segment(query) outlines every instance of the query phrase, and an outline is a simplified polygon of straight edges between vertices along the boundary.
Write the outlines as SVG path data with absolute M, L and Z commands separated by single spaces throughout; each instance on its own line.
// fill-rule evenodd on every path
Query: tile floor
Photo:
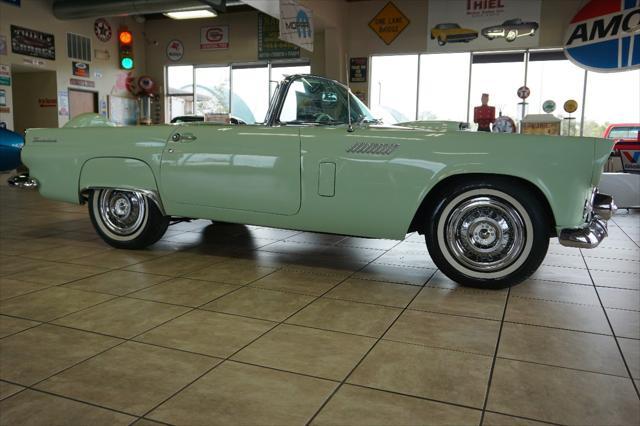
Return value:
M 116 424 L 371 425 L 379 424 L 522 425 L 556 424 L 635 425 L 640 423 L 640 214 L 618 214 L 610 225 L 610 236 L 597 250 L 583 251 L 561 247 L 554 240 L 544 264 L 532 279 L 510 290 L 486 291 L 460 288 L 437 271 L 427 254 L 421 236 L 409 235 L 403 242 L 363 239 L 197 221 L 172 226 L 162 241 L 146 251 L 114 251 L 96 237 L 85 208 L 46 201 L 37 194 L 0 186 L 0 424 Z

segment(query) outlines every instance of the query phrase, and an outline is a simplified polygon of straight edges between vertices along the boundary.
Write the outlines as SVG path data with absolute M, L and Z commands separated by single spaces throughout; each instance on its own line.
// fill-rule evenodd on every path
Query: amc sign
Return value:
M 229 25 L 222 25 L 220 26 L 210 26 L 201 28 L 200 47 L 201 50 L 214 50 L 229 49 Z

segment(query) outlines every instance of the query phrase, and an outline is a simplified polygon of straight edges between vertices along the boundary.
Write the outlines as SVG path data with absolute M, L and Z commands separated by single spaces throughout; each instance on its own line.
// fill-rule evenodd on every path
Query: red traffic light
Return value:
M 127 45 L 132 43 L 133 39 L 132 33 L 129 31 L 121 31 L 119 34 L 119 40 L 121 44 L 123 44 Z

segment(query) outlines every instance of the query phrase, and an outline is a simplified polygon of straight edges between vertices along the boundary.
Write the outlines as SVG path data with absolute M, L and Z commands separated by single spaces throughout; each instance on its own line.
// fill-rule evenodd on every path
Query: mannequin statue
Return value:
M 489 132 L 491 131 L 490 125 L 495 122 L 495 107 L 488 105 L 489 99 L 489 95 L 485 92 L 481 97 L 481 101 L 482 105 L 474 108 L 474 123 L 478 123 L 478 131 L 482 131 Z

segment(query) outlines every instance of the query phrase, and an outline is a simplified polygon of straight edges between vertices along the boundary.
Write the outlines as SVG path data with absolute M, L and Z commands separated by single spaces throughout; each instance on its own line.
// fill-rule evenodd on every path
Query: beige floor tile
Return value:
M 353 278 L 366 279 L 370 280 L 415 285 L 422 286 L 435 272 L 435 268 L 414 268 L 410 267 L 381 264 L 370 264 L 361 271 L 354 274 Z
M 640 339 L 640 312 L 606 308 L 606 311 L 616 336 L 636 339 Z
M 114 296 L 58 287 L 50 287 L 50 288 L 16 297 L 8 300 L 0 301 L 0 313 L 6 314 L 39 321 L 50 321 L 56 318 L 99 304 L 112 298 Z
M 479 425 L 481 413 L 480 411 L 386 392 L 349 385 L 343 385 L 312 422 L 313 426 L 333 425 L 337 426 L 352 425 L 372 426 L 391 425 L 401 426 L 430 425 Z
M 281 325 L 256 341 L 235 355 L 233 359 L 263 366 L 335 380 L 342 380 L 356 365 L 376 341 L 371 338 L 351 335 L 290 325 Z
M 511 296 L 553 301 L 600 306 L 600 304 L 595 289 L 591 286 L 573 284 L 557 282 L 533 280 L 529 279 L 511 288 Z
M 495 365 L 487 408 L 491 410 L 555 423 L 589 425 L 630 425 L 640 423 L 640 406 L 636 392 L 630 380 L 626 378 L 507 360 L 498 359 Z
M 517 324 L 505 323 L 503 327 L 498 355 L 500 357 L 570 368 L 623 376 L 627 375 L 619 350 L 613 337 L 596 334 Z
M 13 395 L 22 390 L 25 389 L 24 387 L 3 381 L 0 380 L 0 400 L 6 399 L 7 398 L 12 395 Z
M 10 275 L 11 278 L 38 283 L 54 285 L 58 285 L 66 283 L 102 273 L 108 270 L 96 267 L 58 263 L 51 263 L 46 266 L 20 272 L 19 274 Z
M 93 248 L 75 245 L 69 245 L 65 246 L 59 246 L 54 249 L 49 248 L 39 251 L 33 252 L 28 254 L 27 257 L 37 259 L 52 261 L 62 261 L 67 262 L 71 260 L 87 256 L 103 254 L 109 250 L 105 247 L 99 248 Z
M 108 268 L 108 269 L 121 268 L 156 258 L 154 254 L 143 251 L 122 250 L 112 249 L 100 253 L 71 260 L 70 263 Z
M 53 377 L 38 385 L 37 388 L 76 399 L 137 415 L 141 415 L 172 395 L 221 361 L 212 358 L 133 342 L 127 342 Z
M 340 241 L 335 245 L 339 246 L 343 246 L 361 248 L 368 248 L 375 249 L 388 250 L 392 248 L 398 244 L 398 242 L 394 240 L 383 240 L 366 238 L 348 237 Z
M 18 318 L 11 317 L 3 315 L 0 315 L 0 338 L 2 338 L 19 332 L 35 326 L 39 324 L 39 322 L 31 321 Z
M 469 289 L 458 289 L 454 290 L 437 288 L 424 287 L 409 306 L 410 309 L 429 311 L 440 313 L 468 316 L 489 319 L 500 320 L 503 314 L 507 293 L 504 291 L 484 291 Z
M 131 424 L 131 426 L 163 426 L 164 424 L 165 423 L 161 423 L 150 420 L 145 418 L 142 418 Z
M 324 296 L 330 298 L 383 305 L 403 308 L 407 306 L 420 289 L 418 286 L 406 285 L 351 278 L 340 284 Z
M 602 301 L 603 306 L 607 308 L 611 308 L 631 310 L 640 311 L 640 291 L 636 290 L 632 290 L 609 288 L 599 288 L 598 293 Z
M 0 378 L 25 385 L 31 385 L 96 354 L 118 344 L 122 340 L 71 329 L 44 324 L 4 339 L 0 340 Z
M 640 340 L 623 338 L 618 338 L 618 343 L 619 343 L 624 357 L 634 379 L 640 379 Z
M 241 263 L 230 261 L 217 264 L 194 272 L 187 275 L 188 278 L 212 281 L 230 284 L 244 285 L 249 283 L 274 272 L 276 268 L 266 267 L 248 264 L 245 262 Z
M 159 325 L 188 311 L 189 308 L 141 300 L 125 298 L 119 298 L 100 305 L 59 319 L 54 323 L 84 330 L 91 331 L 124 338 L 130 338 Z
M 23 271 L 29 271 L 40 268 L 53 265 L 55 263 L 38 260 L 25 258 L 17 256 L 0 256 L 0 276 L 8 276 L 13 274 L 17 274 Z M 14 279 L 20 279 L 20 276 L 15 276 Z
M 398 316 L 402 311 L 398 308 L 332 299 L 320 298 L 289 319 L 287 323 L 362 335 L 379 338 Z
M 332 382 L 259 367 L 229 362 L 225 362 L 207 374 L 185 390 L 165 403 L 147 416 L 152 419 L 174 424 L 241 425 L 302 425 L 308 422 L 337 384 Z
M 156 275 L 125 271 L 111 271 L 102 274 L 76 281 L 65 285 L 65 287 L 88 291 L 104 293 L 115 295 L 123 295 L 151 286 L 169 279 L 169 277 Z
M 0 277 L 0 300 L 8 299 L 17 296 L 46 288 L 52 286 L 49 284 L 37 283 L 22 281 L 12 278 Z
M 160 257 L 152 260 L 139 263 L 129 266 L 125 269 L 132 271 L 155 274 L 173 276 L 181 276 L 207 267 L 226 260 L 225 258 L 214 256 L 209 256 L 183 252 L 179 252 Z
M 542 264 L 545 265 L 566 267 L 582 269 L 587 269 L 586 265 L 579 251 L 575 250 L 576 255 L 566 255 L 549 252 L 545 257 Z
M 102 408 L 47 394 L 30 390 L 26 390 L 0 403 L 0 424 L 7 425 L 25 425 L 38 426 L 63 425 L 70 424 L 71 418 L 74 425 L 78 425 L 115 426 L 120 425 L 124 426 L 130 424 L 136 418 L 123 414 Z
M 611 271 L 604 271 L 592 270 L 591 274 L 595 283 L 597 286 L 606 287 L 622 288 L 636 290 L 640 290 L 640 275 L 636 274 Z
M 322 274 L 311 273 L 303 271 L 289 270 L 280 270 L 252 283 L 251 286 L 274 290 L 288 291 L 296 293 L 318 296 L 329 290 L 343 280 L 339 277 Z
M 201 309 L 209 310 L 263 319 L 273 321 L 282 321 L 312 301 L 315 297 L 290 292 L 274 291 L 259 288 L 245 287 L 205 305 Z
M 586 269 L 581 269 L 553 266 L 542 265 L 531 277 L 531 279 L 540 280 L 544 280 L 578 284 L 590 285 L 592 284 L 590 276 Z
M 455 350 L 493 356 L 498 337 L 500 326 L 498 321 L 480 319 L 410 310 L 406 310 L 383 337 L 384 339 L 428 346 Z
M 238 286 L 232 285 L 222 284 L 206 281 L 194 280 L 183 278 L 176 278 L 134 293 L 129 295 L 131 297 L 160 302 L 176 304 L 195 307 L 202 305 L 226 294 L 238 288 Z
M 200 310 L 195 310 L 136 338 L 139 341 L 223 358 L 231 355 L 273 327 L 274 323 L 266 321 Z
M 482 407 L 489 377 L 489 373 L 492 362 L 492 357 L 478 355 L 395 342 L 380 341 L 349 378 L 347 382 L 385 390 L 478 408 Z
M 629 273 L 640 274 L 640 262 L 638 261 L 621 260 L 598 258 L 586 258 L 587 265 L 590 270 L 612 271 Z
M 514 297 L 509 300 L 505 320 L 511 322 L 567 329 L 588 332 L 606 334 L 612 334 L 603 312 L 602 308 L 598 306 L 584 305 Z
M 519 418 L 490 412 L 486 412 L 483 421 L 482 426 L 544 426 L 548 424 L 532 420 Z

